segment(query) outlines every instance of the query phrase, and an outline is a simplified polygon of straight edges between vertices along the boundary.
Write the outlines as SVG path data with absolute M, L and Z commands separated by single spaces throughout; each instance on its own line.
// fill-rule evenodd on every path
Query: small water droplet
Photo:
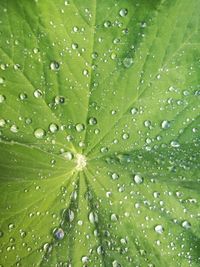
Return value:
M 65 103 L 65 98 L 62 96 L 56 96 L 54 99 L 55 104 L 58 104 L 56 105 L 61 104 Z
M 174 148 L 176 148 L 180 147 L 180 143 L 179 145 L 178 141 L 171 141 L 170 145 Z
M 64 233 L 63 229 L 61 228 L 56 228 L 53 232 L 56 239 L 61 240 L 63 239 L 65 234 Z
M 73 43 L 72 45 L 72 49 L 75 49 L 73 50 L 78 49 L 78 44 L 77 43 Z
M 128 133 L 124 133 L 122 136 L 123 141 L 124 140 L 127 140 L 129 138 L 129 134 Z
M 21 101 L 25 101 L 23 100 L 27 99 L 27 94 L 23 93 L 21 93 L 19 94 L 19 98 Z
M 89 119 L 89 125 L 96 125 L 97 123 L 97 119 L 93 117 L 92 117 L 90 118 Z
M 87 263 L 89 260 L 90 259 L 86 256 L 82 256 L 81 260 L 83 264 L 84 263 Z
M 6 99 L 7 98 L 3 95 L 0 95 L 0 103 L 3 103 Z
M 34 136 L 39 139 L 42 139 L 45 135 L 46 133 L 44 129 L 40 128 L 36 129 L 34 132 Z
M 111 27 L 111 25 L 112 25 L 110 21 L 105 21 L 104 24 L 105 29 L 106 28 Z
M 10 131 L 14 133 L 16 133 L 20 130 L 19 129 L 16 125 L 12 125 L 10 128 Z
M 186 229 L 190 229 L 191 227 L 191 226 L 190 222 L 189 222 L 185 220 L 185 221 L 182 222 L 182 227 Z
M 125 17 L 128 13 L 128 10 L 126 8 L 122 8 L 119 12 L 119 14 L 121 17 Z
M 111 177 L 112 177 L 113 180 L 119 179 L 119 175 L 116 173 L 112 173 Z
M 0 119 L 0 127 L 4 127 L 6 125 L 6 121 L 4 119 Z
M 129 57 L 125 57 L 127 58 L 124 58 L 123 63 L 124 67 L 129 68 L 133 63 L 133 58 Z
M 170 122 L 167 120 L 163 120 L 161 124 L 162 129 L 166 129 L 170 128 Z
M 95 224 L 93 223 L 98 222 L 98 215 L 94 212 L 90 212 L 89 215 L 89 219 L 90 223 L 91 223 Z
M 50 253 L 52 250 L 52 245 L 48 243 L 45 243 L 43 246 L 43 251 L 46 253 Z
M 35 98 L 41 98 L 43 94 L 41 90 L 40 89 L 36 89 L 33 94 Z
M 85 128 L 84 124 L 78 123 L 78 125 L 77 123 L 75 127 L 77 132 L 82 132 Z
M 73 154 L 72 153 L 68 151 L 69 152 L 63 152 L 62 155 L 65 159 L 70 160 L 74 159 L 73 158 Z
M 134 180 L 136 184 L 140 184 L 143 183 L 143 179 L 141 175 L 140 174 L 136 174 L 135 176 L 134 174 Z
M 52 122 L 49 126 L 49 130 L 52 134 L 53 133 L 57 132 L 59 128 L 57 124 L 53 123 Z
M 132 107 L 130 111 L 132 115 L 134 115 L 138 113 L 138 109 L 133 107 L 133 109 Z
M 163 226 L 161 225 L 156 225 L 154 228 L 154 229 L 158 234 L 162 234 L 164 230 Z
M 60 66 L 60 64 L 56 61 L 52 61 L 50 64 L 50 69 L 54 71 L 55 71 L 59 70 Z
M 4 80 L 6 80 L 2 77 L 0 77 L 0 85 L 4 84 Z

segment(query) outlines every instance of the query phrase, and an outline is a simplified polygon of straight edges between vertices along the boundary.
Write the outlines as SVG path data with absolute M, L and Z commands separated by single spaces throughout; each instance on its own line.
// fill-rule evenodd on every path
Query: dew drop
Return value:
M 66 160 L 72 160 L 73 158 L 73 154 L 72 153 L 68 151 L 69 152 L 63 152 L 62 155 Z
M 97 119 L 93 117 L 92 117 L 90 118 L 89 119 L 89 125 L 96 125 L 97 123 Z
M 36 89 L 33 94 L 35 98 L 41 98 L 43 94 L 41 90 L 40 89 Z
M 125 59 L 124 57 L 123 63 L 124 67 L 129 68 L 133 63 L 133 58 L 127 57 Z
M 6 121 L 4 119 L 0 119 L 0 127 L 4 127 L 6 125 Z
M 83 264 L 84 263 L 87 263 L 89 260 L 90 259 L 86 256 L 82 256 L 81 260 Z
M 125 17 L 128 13 L 128 10 L 126 8 L 122 8 L 119 12 L 119 14 L 121 17 Z
M 185 220 L 185 221 L 182 222 L 182 227 L 186 229 L 190 229 L 191 227 L 191 226 L 190 222 L 189 222 Z
M 124 140 L 127 140 L 129 138 L 129 134 L 128 133 L 124 133 L 122 136 L 123 141 Z
M 154 229 L 158 234 L 162 234 L 164 230 L 163 226 L 161 225 L 156 225 Z
M 43 246 L 43 251 L 46 253 L 50 253 L 52 250 L 52 245 L 48 243 L 45 243 Z
M 77 43 L 73 43 L 72 45 L 72 49 L 75 49 L 73 50 L 78 49 L 78 44 Z
M 104 24 L 105 29 L 106 28 L 111 27 L 111 22 L 109 21 L 105 21 Z
M 4 78 L 0 77 L 0 85 L 4 84 Z
M 116 173 L 112 173 L 111 177 L 112 177 L 113 180 L 119 179 L 119 175 Z
M 136 174 L 135 176 L 134 174 L 134 180 L 136 184 L 140 184 L 143 183 L 143 179 L 141 175 L 140 174 Z
M 14 133 L 17 133 L 19 129 L 16 125 L 12 125 L 10 128 L 10 131 Z
M 23 100 L 27 99 L 27 94 L 23 93 L 21 93 L 19 94 L 19 98 L 21 101 L 25 101 Z
M 57 132 L 59 128 L 57 124 L 53 123 L 52 122 L 49 126 L 49 130 L 52 134 L 53 133 Z
M 82 132 L 85 128 L 84 124 L 78 123 L 78 125 L 77 123 L 75 127 L 77 132 Z
M 58 228 L 53 231 L 55 232 L 53 232 L 56 239 L 61 240 L 64 238 L 64 232 L 62 228 Z
M 50 64 L 50 69 L 54 71 L 55 71 L 59 70 L 60 66 L 60 64 L 56 61 L 52 61 Z
M 162 129 L 166 129 L 170 128 L 170 122 L 167 120 L 163 120 L 161 124 Z
M 134 115 L 138 113 L 138 109 L 133 107 L 133 109 L 132 107 L 130 111 L 132 115 Z
M 36 129 L 34 132 L 34 136 L 38 139 L 42 139 L 45 135 L 46 134 L 44 129 L 40 128 Z
M 6 99 L 7 98 L 3 95 L 0 95 L 0 103 L 3 103 Z
M 179 145 L 178 141 L 171 141 L 170 145 L 174 148 L 176 148 L 180 147 L 180 143 Z
M 89 215 L 89 219 L 90 223 L 91 223 L 95 224 L 93 223 L 98 222 L 98 215 L 94 212 L 90 212 Z
M 58 104 L 62 104 L 65 103 L 65 98 L 62 96 L 56 96 L 54 99 L 54 103 L 58 105 Z

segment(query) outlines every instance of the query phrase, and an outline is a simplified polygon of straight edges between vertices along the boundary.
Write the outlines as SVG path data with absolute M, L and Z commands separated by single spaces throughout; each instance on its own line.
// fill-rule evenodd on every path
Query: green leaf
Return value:
M 1 1 L 0 14 L 0 266 L 60 266 L 77 267 L 81 266 L 146 267 L 198 267 L 200 263 L 199 202 L 200 181 L 199 172 L 200 167 L 199 118 L 200 56 L 200 26 L 199 19 L 200 1 L 196 0 L 120 0 L 85 1 L 77 0 L 40 0 L 28 1 L 11 0 Z

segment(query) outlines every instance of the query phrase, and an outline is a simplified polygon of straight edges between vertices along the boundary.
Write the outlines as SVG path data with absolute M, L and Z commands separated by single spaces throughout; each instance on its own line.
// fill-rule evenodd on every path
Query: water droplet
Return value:
M 105 29 L 106 28 L 111 27 L 111 25 L 112 25 L 110 21 L 105 21 L 104 24 Z
M 100 150 L 101 153 L 105 153 L 108 152 L 108 148 L 106 147 L 102 147 Z
M 97 123 L 97 119 L 93 117 L 89 118 L 89 124 L 92 125 L 96 125 Z
M 56 61 L 52 61 L 50 64 L 50 69 L 54 71 L 55 71 L 59 70 L 60 66 L 60 64 Z
M 185 221 L 182 222 L 182 227 L 186 229 L 190 229 L 191 227 L 191 226 L 190 222 L 189 222 L 185 220 Z
M 34 55 L 35 53 L 36 55 L 39 51 L 39 49 L 37 48 L 33 48 Z
M 78 125 L 77 123 L 75 127 L 77 132 L 82 132 L 85 128 L 84 124 L 78 123 Z
M 98 222 L 98 215 L 94 212 L 90 212 L 89 215 L 89 219 L 90 223 L 91 223 L 95 224 L 93 223 Z
M 74 220 L 75 216 L 74 212 L 71 210 L 69 209 L 64 211 L 64 215 L 66 219 L 68 222 L 72 222 Z
M 90 259 L 86 256 L 82 256 L 81 260 L 83 264 L 84 263 L 87 263 L 89 260 Z
M 158 234 L 162 234 L 164 230 L 163 226 L 161 225 L 156 225 L 154 228 L 154 229 Z
M 0 103 L 3 103 L 6 99 L 7 98 L 3 95 L 0 95 Z
M 167 120 L 163 120 L 161 124 L 162 129 L 166 129 L 170 128 L 170 122 Z
M 144 126 L 146 127 L 150 127 L 151 125 L 151 121 L 147 120 L 144 121 Z
M 55 104 L 58 104 L 56 105 L 61 104 L 65 103 L 65 98 L 62 96 L 56 96 L 54 99 Z
M 4 78 L 2 77 L 0 77 L 0 85 L 4 84 Z
M 112 262 L 112 267 L 121 267 L 121 264 L 119 263 L 115 260 Z
M 125 17 L 128 13 L 128 10 L 126 8 L 122 8 L 119 12 L 119 14 L 121 17 Z
M 33 94 L 35 98 L 41 98 L 43 94 L 41 90 L 40 89 L 36 89 Z
M 133 63 L 133 58 L 127 57 L 125 59 L 124 57 L 123 63 L 124 67 L 129 68 Z
M 134 115 L 138 113 L 138 109 L 136 108 L 131 108 L 131 110 L 130 111 L 132 115 Z
M 111 214 L 111 221 L 118 221 L 117 215 L 115 214 Z
M 113 180 L 119 179 L 119 175 L 116 173 L 112 173 L 111 177 L 112 177 Z
M 4 127 L 6 125 L 6 121 L 4 119 L 0 119 L 0 127 Z
M 62 155 L 65 159 L 70 160 L 74 159 L 73 158 L 73 154 L 72 153 L 68 151 L 69 152 L 63 152 Z
M 84 69 L 82 73 L 83 73 L 84 76 L 87 76 L 89 73 L 90 72 L 86 69 Z
M 122 139 L 127 140 L 129 138 L 129 134 L 128 133 L 124 133 L 122 136 Z
M 14 133 L 17 133 L 19 129 L 16 125 L 12 125 L 10 128 L 10 131 Z
M 53 133 L 57 132 L 59 128 L 57 124 L 53 123 L 52 122 L 49 126 L 49 130 L 52 134 Z
M 56 239 L 61 240 L 64 238 L 64 232 L 62 228 L 58 228 L 53 231 L 55 232 L 53 232 Z
M 143 179 L 141 175 L 140 174 L 136 174 L 135 176 L 134 174 L 134 180 L 136 184 L 140 184 L 143 183 Z
M 12 223 L 11 223 L 8 225 L 8 229 L 11 230 L 15 228 L 15 225 Z
M 179 145 L 178 141 L 171 141 L 170 145 L 174 148 L 176 148 L 180 147 L 180 143 Z
M 44 137 L 46 133 L 44 129 L 40 128 L 36 129 L 34 132 L 34 136 L 39 139 L 43 138 Z
M 52 250 L 52 245 L 48 243 L 45 243 L 43 246 L 43 251 L 46 253 L 50 253 Z
M 72 45 L 72 49 L 74 49 L 74 50 L 78 48 L 78 44 L 77 43 L 73 43 Z
M 27 99 L 27 94 L 23 93 L 21 93 L 19 94 L 19 98 L 21 101 L 25 101 L 23 100 Z

